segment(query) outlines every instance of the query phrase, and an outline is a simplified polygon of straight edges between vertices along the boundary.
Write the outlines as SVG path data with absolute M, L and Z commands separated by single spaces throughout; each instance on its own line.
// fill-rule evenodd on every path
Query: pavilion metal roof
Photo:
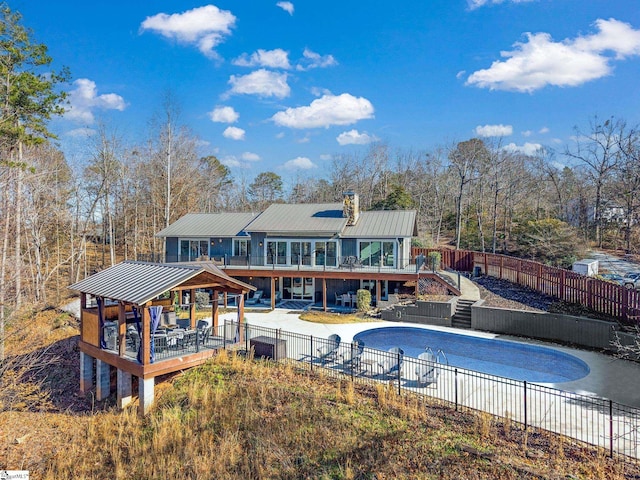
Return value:
M 142 305 L 163 293 L 200 276 L 206 276 L 208 281 L 211 281 L 212 275 L 230 288 L 247 291 L 255 288 L 232 278 L 210 263 L 200 264 L 193 263 L 189 264 L 162 264 L 142 262 L 125 261 L 90 276 L 81 281 L 69 286 L 70 289 L 96 296 L 138 305 Z
M 232 213 L 190 213 L 186 214 L 167 227 L 156 234 L 156 237 L 176 237 L 180 236 L 207 237 L 213 236 L 218 237 L 233 237 L 242 236 L 245 228 L 252 220 L 256 219 L 257 214 L 253 213 Z

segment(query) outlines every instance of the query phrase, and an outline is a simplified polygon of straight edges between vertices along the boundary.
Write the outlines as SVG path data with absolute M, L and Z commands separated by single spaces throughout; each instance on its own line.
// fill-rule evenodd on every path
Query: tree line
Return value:
M 592 244 L 633 251 L 638 248 L 638 214 L 640 194 L 640 129 L 619 118 L 592 118 L 584 129 L 577 128 L 571 142 L 559 149 L 543 148 L 531 155 L 506 147 L 500 139 L 473 138 L 426 150 L 395 148 L 383 143 L 372 144 L 364 151 L 333 155 L 332 165 L 325 177 L 295 177 L 288 188 L 279 173 L 267 171 L 257 174 L 253 180 L 235 176 L 217 157 L 199 155 L 200 140 L 180 119 L 179 103 L 169 94 L 164 95 L 146 140 L 133 144 L 126 141 L 114 125 L 100 124 L 87 144 L 88 158 L 79 165 L 73 165 L 57 147 L 47 123 L 64 112 L 69 71 L 53 72 L 46 46 L 33 41 L 33 33 L 22 25 L 22 18 L 5 5 L 0 12 L 0 339 L 4 337 L 4 322 L 25 303 L 54 304 L 67 295 L 67 285 L 123 259 L 136 259 L 152 254 L 162 256 L 164 245 L 154 234 L 188 212 L 260 212 L 273 202 L 314 203 L 340 202 L 344 191 L 358 192 L 362 209 L 416 209 L 420 236 L 415 243 L 426 246 L 448 243 L 454 247 L 517 255 L 565 266 L 580 253 L 578 246 Z

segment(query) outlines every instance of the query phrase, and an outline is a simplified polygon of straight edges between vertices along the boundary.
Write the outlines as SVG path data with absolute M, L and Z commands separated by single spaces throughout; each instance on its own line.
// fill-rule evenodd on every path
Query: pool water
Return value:
M 388 351 L 391 347 L 401 347 L 407 356 L 416 357 L 429 346 L 435 354 L 440 348 L 445 354 L 450 365 L 462 368 L 518 380 L 542 383 L 560 383 L 581 379 L 590 372 L 589 366 L 582 360 L 572 355 L 549 348 L 512 341 L 484 338 L 411 327 L 386 327 L 364 331 L 354 336 L 354 340 L 362 340 L 367 347 Z

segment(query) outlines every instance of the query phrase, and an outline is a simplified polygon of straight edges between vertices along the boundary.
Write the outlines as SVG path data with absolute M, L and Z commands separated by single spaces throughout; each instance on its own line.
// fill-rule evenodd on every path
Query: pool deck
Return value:
M 351 342 L 356 334 L 374 328 L 403 326 L 428 329 L 481 337 L 511 340 L 549 347 L 578 357 L 589 365 L 590 373 L 584 378 L 569 382 L 542 385 L 548 386 L 571 392 L 602 397 L 633 407 L 640 407 L 640 390 L 637 386 L 640 381 L 640 364 L 620 359 L 607 355 L 591 351 L 570 348 L 550 343 L 491 333 L 415 324 L 411 323 L 382 321 L 345 324 L 322 324 L 307 322 L 299 319 L 299 312 L 282 309 L 276 309 L 268 313 L 246 312 L 245 316 L 249 324 L 325 338 L 334 333 L 340 335 L 343 342 Z M 221 315 L 220 320 L 235 321 L 237 317 L 235 313 Z

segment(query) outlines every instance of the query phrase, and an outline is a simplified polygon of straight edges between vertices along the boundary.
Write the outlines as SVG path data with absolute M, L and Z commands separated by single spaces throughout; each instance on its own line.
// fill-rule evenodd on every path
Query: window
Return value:
M 283 241 L 269 241 L 266 243 L 267 251 L 267 264 L 273 265 L 274 264 L 283 265 L 287 265 L 287 242 Z
M 311 242 L 307 241 L 292 241 L 291 244 L 291 265 L 311 265 Z
M 333 241 L 326 242 L 322 241 L 315 241 L 315 265 L 319 266 L 323 265 L 330 266 L 337 266 L 337 242 Z
M 359 255 L 361 263 L 366 266 L 382 266 L 393 267 L 395 264 L 394 249 L 394 241 L 361 241 L 359 244 Z
M 179 261 L 194 261 L 201 257 L 209 257 L 209 240 L 189 239 L 180 239 Z
M 246 257 L 250 255 L 250 240 L 246 239 L 233 239 L 233 256 L 239 256 Z

